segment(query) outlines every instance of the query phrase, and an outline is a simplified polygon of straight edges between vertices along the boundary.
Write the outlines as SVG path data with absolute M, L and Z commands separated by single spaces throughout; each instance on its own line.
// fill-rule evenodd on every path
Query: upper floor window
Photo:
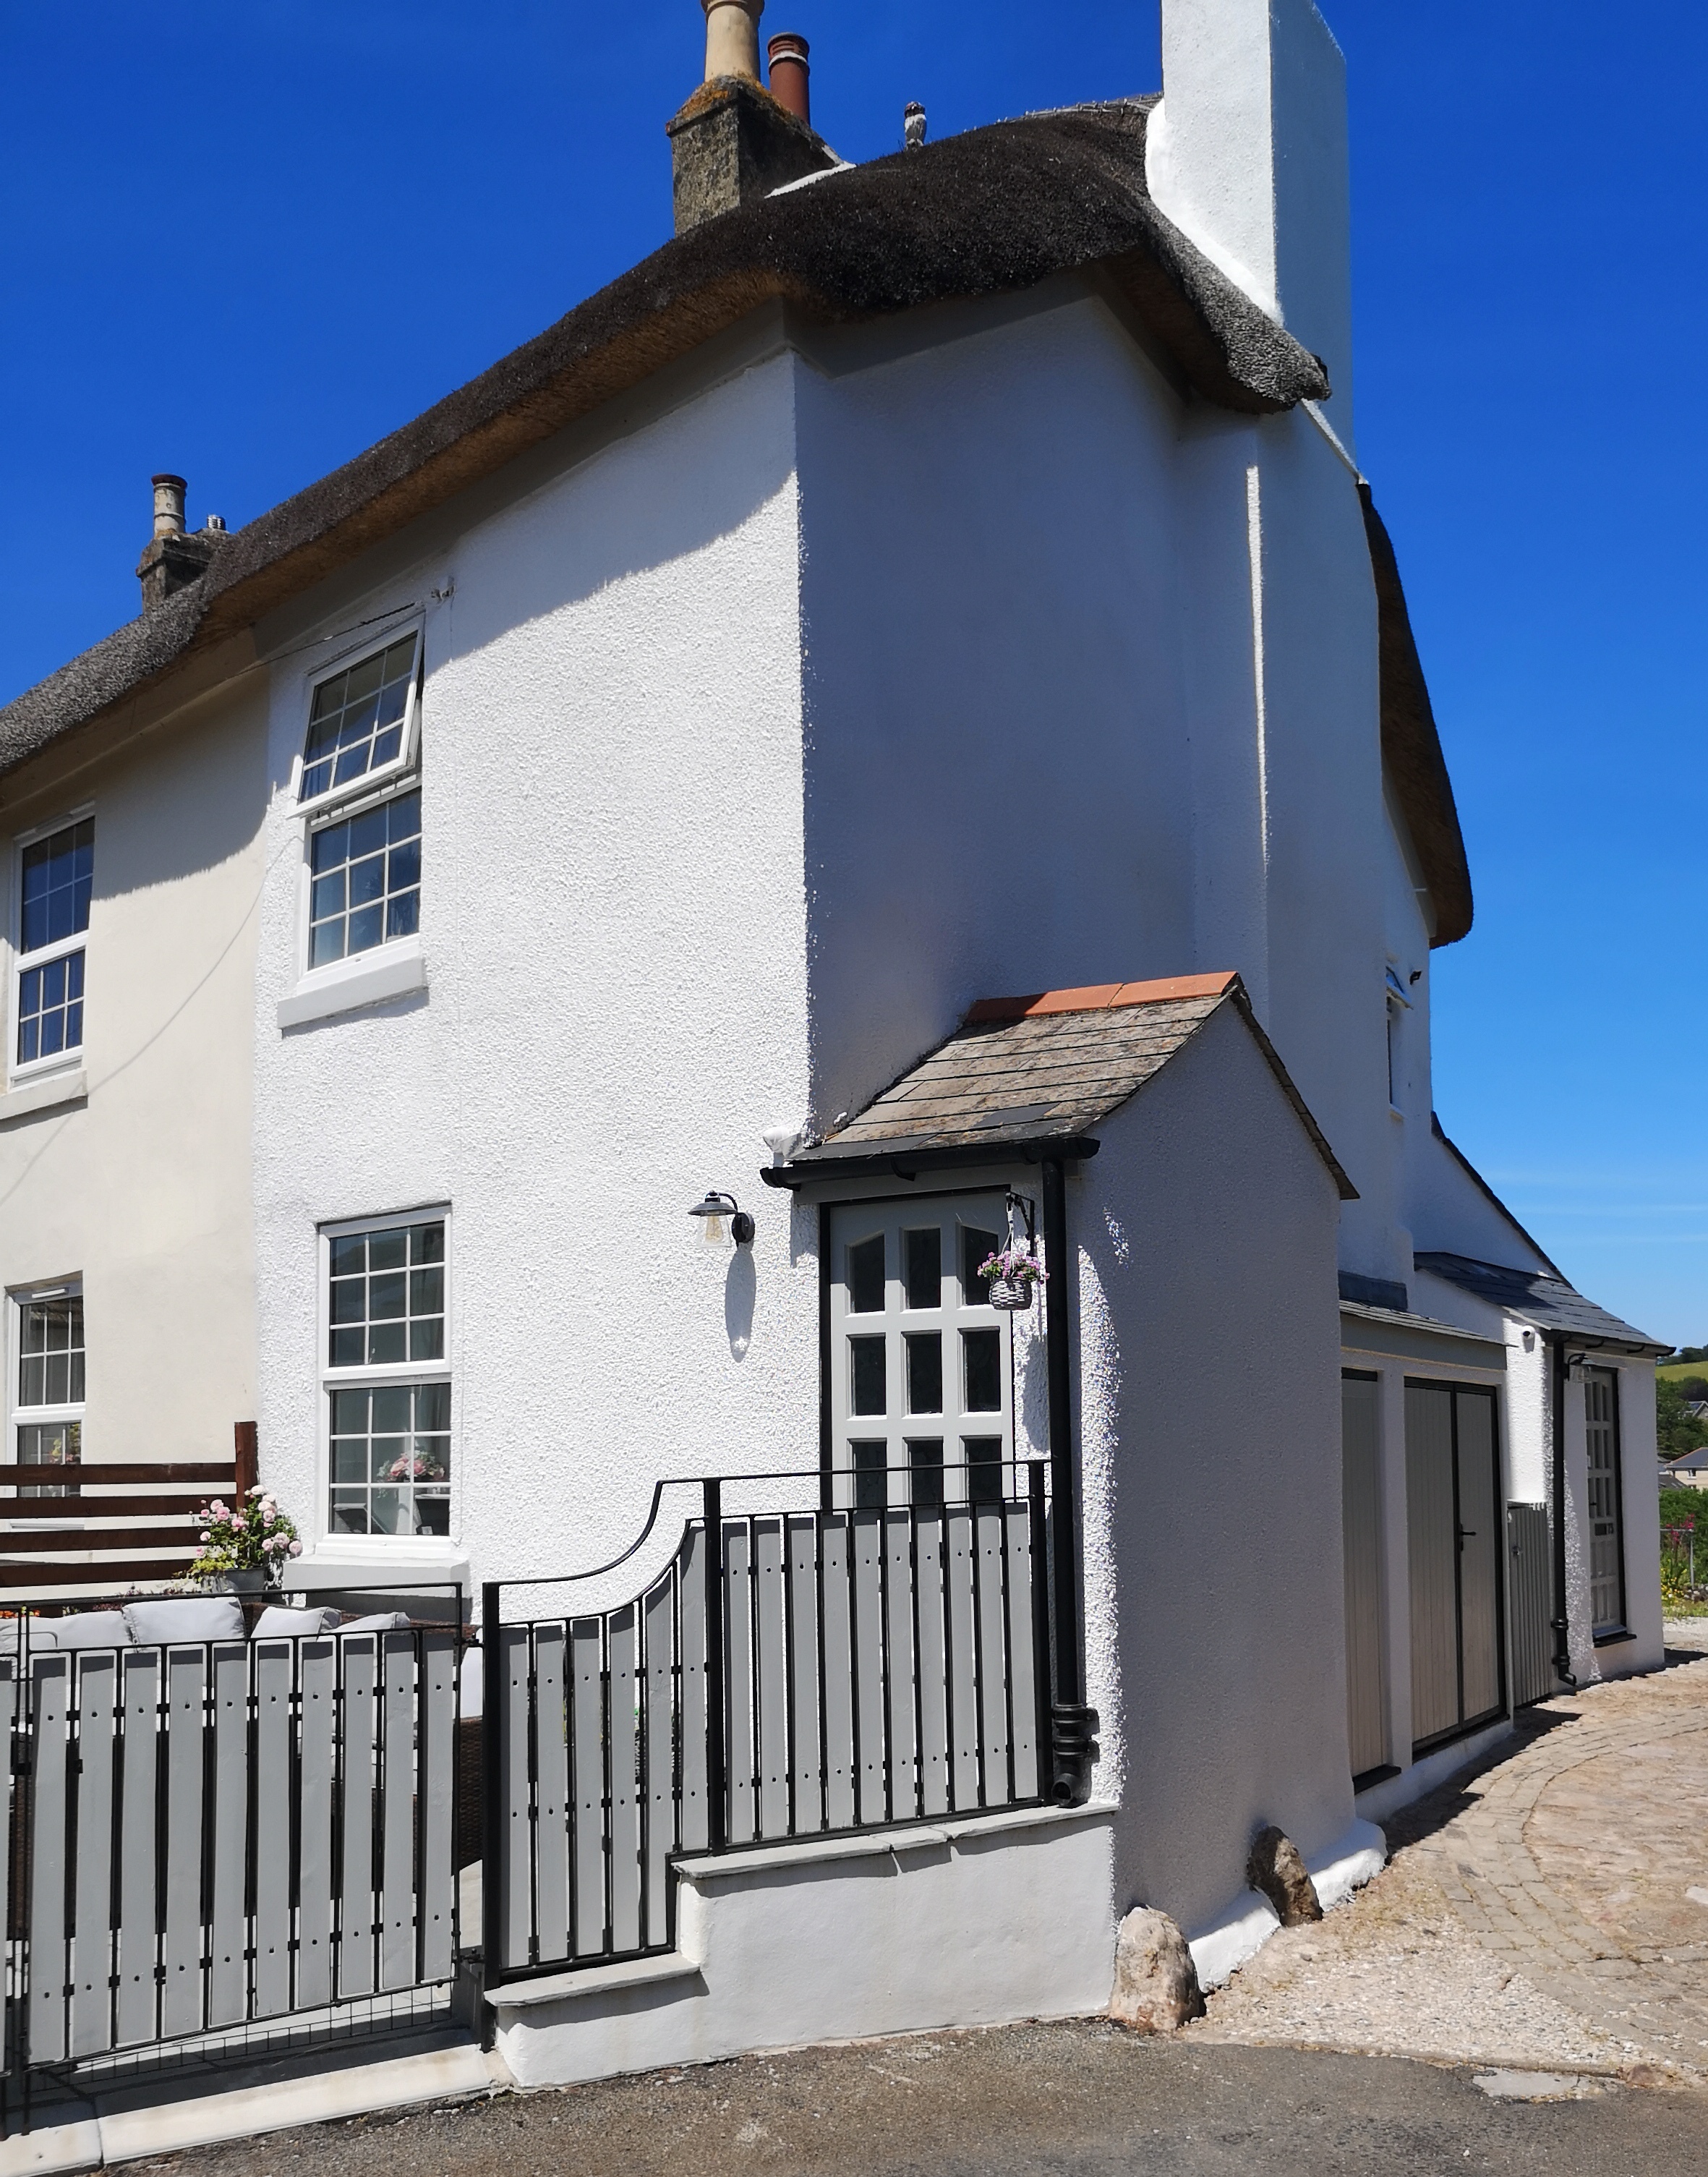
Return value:
M 1411 1009 L 1411 1001 L 1395 968 L 1390 964 L 1385 973 L 1388 1092 L 1389 1105 L 1397 1110 L 1402 1108 L 1405 1083 L 1404 1017 Z
M 420 794 L 418 788 L 315 830 L 310 838 L 310 930 L 308 967 L 313 969 L 417 932 L 420 890 Z
M 21 850 L 19 936 L 15 968 L 17 1030 L 14 1061 L 15 1067 L 28 1067 L 77 1052 L 83 1044 L 85 941 L 92 891 L 94 819 L 87 817 L 26 843 Z
M 303 757 L 299 801 L 304 806 L 361 788 L 364 784 L 406 768 L 412 760 L 417 706 L 417 672 L 419 638 L 413 631 L 319 683 L 314 689 Z

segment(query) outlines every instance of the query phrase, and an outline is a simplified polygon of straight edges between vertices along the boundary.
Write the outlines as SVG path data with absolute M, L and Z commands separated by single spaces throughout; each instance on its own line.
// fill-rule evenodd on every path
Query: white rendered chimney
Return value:
M 1163 100 L 1148 123 L 1146 162 L 1150 194 L 1160 209 L 1223 270 L 1326 363 L 1334 392 L 1325 411 L 1342 443 L 1353 446 L 1349 172 L 1345 60 L 1312 0 L 1162 0 Z

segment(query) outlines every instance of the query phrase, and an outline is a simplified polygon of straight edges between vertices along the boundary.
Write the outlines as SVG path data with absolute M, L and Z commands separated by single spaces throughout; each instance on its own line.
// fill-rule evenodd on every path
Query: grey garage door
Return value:
M 1479 1388 L 1409 1379 L 1406 1385 L 1406 1446 L 1414 1750 L 1421 1750 L 1502 1714 L 1504 1705 L 1501 1581 L 1503 1527 L 1494 1394 Z
M 1343 1372 L 1343 1520 L 1349 1745 L 1351 1771 L 1356 1778 L 1385 1766 L 1389 1760 L 1383 1684 L 1383 1612 L 1379 1460 L 1379 1381 L 1372 1373 Z

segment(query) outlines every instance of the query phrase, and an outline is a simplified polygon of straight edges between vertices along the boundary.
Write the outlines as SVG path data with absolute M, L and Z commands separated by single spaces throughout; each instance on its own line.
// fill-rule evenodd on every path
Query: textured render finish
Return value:
M 544 2003 L 529 2002 L 527 1983 L 494 1996 L 498 2052 L 523 2087 L 566 2083 L 767 2048 L 1101 2011 L 1110 2000 L 1115 1932 L 1110 1906 L 1110 1813 L 1094 1808 L 1025 1826 L 959 1825 L 954 1831 L 892 1832 L 888 1849 L 859 1839 L 840 1858 L 784 1860 L 750 1873 L 735 1858 L 683 1874 L 677 1946 L 698 1974 L 598 1986 Z
M 477 1578 L 563 1572 L 602 1560 L 639 1533 L 658 1476 L 816 1465 L 817 1271 L 783 1201 L 753 1201 L 759 1235 L 751 1251 L 707 1247 L 685 1212 L 713 1185 L 754 1198 L 763 1128 L 804 1102 L 805 1074 L 796 518 L 789 363 L 756 367 L 461 533 L 442 559 L 398 575 L 399 599 L 456 585 L 428 619 L 423 724 L 423 994 L 281 1033 L 276 1014 L 299 962 L 300 826 L 286 799 L 310 677 L 297 655 L 274 676 L 265 931 L 254 1001 L 264 1474 L 314 1529 L 323 1516 L 315 1229 L 321 1221 L 450 1203 L 456 1529 Z M 328 625 L 350 625 L 392 600 L 351 593 Z
M 1339 1338 L 1334 1271 L 1337 1197 L 1332 1180 L 1239 1015 L 1225 1008 L 1145 1092 L 1104 1128 L 1102 1153 L 1068 1184 L 1070 1236 L 1076 1246 L 1089 1692 L 1102 1718 L 1094 1791 L 1117 1801 L 1114 1901 L 1118 1913 L 1141 1901 L 1166 1912 L 1190 1933 L 1214 1919 L 1241 1891 L 1252 1833 L 1273 1820 L 1314 1861 L 1345 1836 L 1354 1820 L 1347 1754 L 1341 1599 Z M 1222 1517 L 1230 1493 L 1266 1508 L 1261 1536 Z
M 87 947 L 84 1100 L 68 1107 L 36 1110 L 0 1126 L 0 1286 L 83 1278 L 88 1356 L 84 1454 L 88 1460 L 210 1460 L 231 1456 L 233 1424 L 254 1414 L 254 1299 L 250 1151 L 253 1071 L 249 1028 L 265 799 L 265 701 L 253 684 L 129 755 L 56 785 L 28 775 L 17 780 L 5 816 L 8 835 L 91 807 L 95 827 L 95 881 Z M 7 898 L 14 897 L 15 850 L 8 850 Z

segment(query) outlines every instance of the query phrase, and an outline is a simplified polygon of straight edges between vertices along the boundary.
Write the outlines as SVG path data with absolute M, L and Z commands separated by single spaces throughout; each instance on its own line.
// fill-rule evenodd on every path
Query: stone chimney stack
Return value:
M 672 145 L 675 227 L 679 236 L 722 213 L 758 200 L 786 184 L 841 164 L 807 119 L 806 41 L 790 33 L 772 39 L 773 90 L 761 85 L 758 25 L 765 0 L 701 0 L 706 18 L 706 78 L 701 88 L 666 127 Z
M 206 530 L 192 535 L 185 531 L 186 483 L 183 477 L 164 472 L 153 476 L 153 534 L 136 570 L 141 583 L 144 613 L 157 609 L 172 594 L 202 576 L 227 536 L 222 520 L 210 516 Z

